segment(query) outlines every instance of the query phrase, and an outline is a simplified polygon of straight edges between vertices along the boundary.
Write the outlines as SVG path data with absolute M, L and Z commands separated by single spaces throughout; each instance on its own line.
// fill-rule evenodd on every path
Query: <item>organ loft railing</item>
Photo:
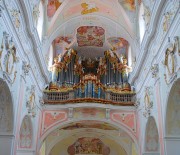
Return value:
M 86 102 L 98 103 L 120 105 L 134 105 L 135 99 L 135 93 L 128 82 L 128 73 L 132 70 L 128 65 L 127 67 L 127 62 L 125 58 L 118 58 L 116 54 L 111 51 L 106 51 L 103 58 L 97 58 L 93 60 L 89 58 L 89 59 L 82 58 L 77 56 L 77 53 L 71 49 L 66 52 L 64 56 L 55 58 L 55 64 L 51 67 L 52 77 L 52 81 L 49 85 L 44 91 L 44 95 L 43 99 L 45 104 L 83 103 Z

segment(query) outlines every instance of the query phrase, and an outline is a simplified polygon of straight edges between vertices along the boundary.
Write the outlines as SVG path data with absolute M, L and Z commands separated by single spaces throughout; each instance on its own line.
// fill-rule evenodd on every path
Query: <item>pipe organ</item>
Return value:
M 51 68 L 52 78 L 52 82 L 50 82 L 49 87 L 44 90 L 45 94 L 56 92 L 56 94 L 61 93 L 69 93 L 68 96 L 72 96 L 68 99 L 75 100 L 81 100 L 86 99 L 86 101 L 95 99 L 99 101 L 103 100 L 102 101 L 114 99 L 114 97 L 117 101 L 116 96 L 124 94 L 134 94 L 133 90 L 131 90 L 131 86 L 128 82 L 128 73 L 132 70 L 127 64 L 127 59 L 122 56 L 118 57 L 115 52 L 111 51 L 111 50 L 104 52 L 104 57 L 94 59 L 88 58 L 83 58 L 77 54 L 77 52 L 70 48 L 63 56 L 60 55 L 54 59 L 54 63 Z M 118 97 L 121 98 L 123 97 Z

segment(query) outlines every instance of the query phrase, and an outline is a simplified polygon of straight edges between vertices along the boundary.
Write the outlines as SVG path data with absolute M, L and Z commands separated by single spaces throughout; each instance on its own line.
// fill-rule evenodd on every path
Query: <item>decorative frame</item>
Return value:
M 179 41 L 177 36 L 175 37 L 174 38 L 172 43 L 169 43 L 169 44 L 166 50 L 165 55 L 165 59 L 164 64 L 165 68 L 165 72 L 164 76 L 166 84 L 169 84 L 174 81 L 174 80 L 177 76 L 176 69 L 176 58 L 175 60 L 176 54 L 175 56 L 176 52 L 180 53 L 179 48 Z

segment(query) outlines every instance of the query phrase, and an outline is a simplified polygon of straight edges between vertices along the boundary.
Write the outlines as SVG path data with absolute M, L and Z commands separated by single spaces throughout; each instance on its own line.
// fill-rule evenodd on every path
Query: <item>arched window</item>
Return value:
M 32 130 L 32 125 L 30 117 L 26 115 L 23 120 L 21 125 L 19 139 L 19 148 L 24 149 L 30 149 L 32 146 L 32 137 L 33 137 L 32 133 L 33 135 Z
M 48 68 L 49 70 L 52 65 L 53 63 L 54 52 L 53 45 L 51 45 L 49 49 L 49 53 L 47 54 L 48 56 Z
M 42 40 L 43 24 L 44 20 L 44 12 L 43 3 L 44 2 L 40 1 L 39 8 L 39 17 L 37 23 L 37 29 L 39 36 L 40 40 Z
M 150 116 L 152 117 L 149 117 L 146 127 L 145 145 L 145 151 L 151 153 L 157 153 L 159 155 L 159 135 L 158 130 L 154 117 Z
M 144 35 L 145 31 L 145 27 L 144 14 L 144 7 L 142 3 L 141 2 L 139 13 L 139 26 L 140 38 L 140 42 L 142 42 Z
M 4 80 L 0 79 L 0 154 L 7 155 L 8 155 L 12 154 L 13 146 L 14 135 L 13 134 L 13 105 L 12 100 L 11 93 L 8 86 Z M 7 135 L 9 136 L 4 136 Z

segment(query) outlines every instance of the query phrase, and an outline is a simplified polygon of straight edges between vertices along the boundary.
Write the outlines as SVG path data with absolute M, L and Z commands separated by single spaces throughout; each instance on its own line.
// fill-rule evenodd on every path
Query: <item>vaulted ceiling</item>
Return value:
M 49 44 L 56 40 L 56 50 L 62 51 L 66 48 L 72 48 L 78 51 L 81 55 L 89 57 L 95 57 L 102 56 L 103 52 L 114 47 L 118 47 L 113 44 L 121 44 L 119 48 L 128 48 L 123 46 L 120 37 L 127 41 L 130 46 L 135 50 L 135 44 L 136 24 L 135 20 L 136 14 L 136 7 L 139 3 L 134 0 L 105 0 L 101 1 L 97 0 L 59 0 L 48 0 L 47 9 L 47 20 L 46 24 L 47 30 L 47 35 L 49 39 Z M 61 38 L 61 42 L 57 42 L 58 38 Z M 81 29 L 81 31 L 77 30 Z M 78 32 L 82 32 L 81 34 Z M 102 31 L 104 32 L 97 32 Z M 81 45 L 78 44 L 81 43 Z

